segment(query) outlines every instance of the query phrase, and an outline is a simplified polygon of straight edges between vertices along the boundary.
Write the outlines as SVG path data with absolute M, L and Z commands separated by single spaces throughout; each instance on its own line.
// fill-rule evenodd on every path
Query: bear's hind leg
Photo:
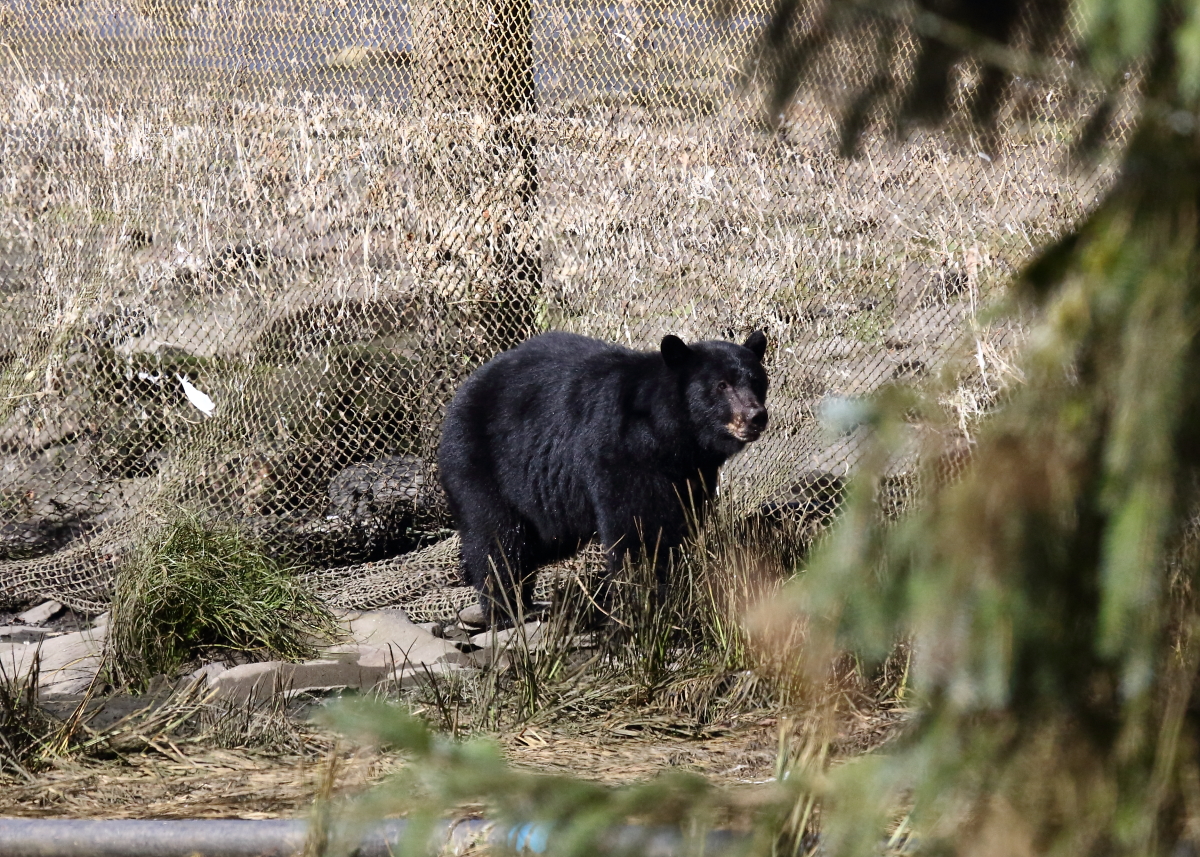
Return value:
M 464 580 L 478 590 L 485 619 L 493 626 L 512 623 L 513 619 L 530 611 L 536 570 L 536 546 L 530 542 L 535 538 L 523 522 L 514 521 L 488 527 L 463 527 L 461 531 L 462 539 L 462 568 Z

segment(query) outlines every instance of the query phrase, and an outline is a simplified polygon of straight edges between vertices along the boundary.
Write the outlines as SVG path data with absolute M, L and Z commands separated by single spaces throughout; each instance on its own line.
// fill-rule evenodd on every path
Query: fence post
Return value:
M 542 286 L 541 231 L 533 125 L 536 114 L 533 55 L 531 0 L 427 0 L 414 10 L 414 34 L 418 44 L 414 94 L 442 148 L 436 211 L 454 211 L 448 222 L 429 223 L 429 243 L 421 253 L 418 276 L 432 280 L 432 292 L 440 297 L 437 310 L 446 314 L 439 327 L 458 329 L 459 347 L 473 358 L 471 365 L 524 339 L 535 331 L 535 302 Z

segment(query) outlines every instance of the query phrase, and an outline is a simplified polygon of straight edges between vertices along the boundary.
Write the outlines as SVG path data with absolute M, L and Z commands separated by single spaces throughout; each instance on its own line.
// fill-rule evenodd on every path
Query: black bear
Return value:
M 691 510 L 699 514 L 724 462 L 765 430 L 768 379 L 762 362 L 767 342 L 762 331 L 754 331 L 743 344 L 706 340 L 689 346 L 675 335 L 664 336 L 659 351 L 639 352 L 575 334 L 553 332 L 537 336 L 487 362 L 464 382 L 447 409 L 439 451 L 440 478 L 461 536 L 464 581 L 478 589 L 486 619 L 504 623 L 514 610 L 529 607 L 537 568 L 574 554 L 597 535 L 608 556 L 608 574 L 596 597 L 604 610 L 610 579 L 632 550 L 656 558 L 661 586 L 666 555 L 686 538 Z

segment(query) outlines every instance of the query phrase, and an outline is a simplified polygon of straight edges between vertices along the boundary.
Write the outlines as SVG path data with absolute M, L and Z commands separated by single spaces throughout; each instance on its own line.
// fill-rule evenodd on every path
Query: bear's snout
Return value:
M 767 410 L 762 405 L 752 401 L 739 401 L 734 404 L 732 418 L 725 428 L 738 440 L 745 442 L 752 442 L 758 439 L 767 426 L 768 418 Z

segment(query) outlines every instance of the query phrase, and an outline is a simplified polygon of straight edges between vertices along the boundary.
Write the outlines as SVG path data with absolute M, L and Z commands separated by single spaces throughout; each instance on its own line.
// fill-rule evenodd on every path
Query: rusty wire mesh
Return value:
M 341 606 L 405 605 L 417 619 L 440 617 L 471 598 L 455 578 L 455 545 L 431 468 L 443 407 L 462 377 L 489 356 L 544 328 L 562 328 L 645 348 L 669 331 L 687 339 L 742 336 L 760 326 L 770 337 L 772 429 L 722 477 L 731 503 L 799 509 L 855 467 L 859 434 L 830 438 L 816 419 L 825 400 L 866 394 L 889 380 L 934 373 L 966 337 L 978 365 L 946 405 L 967 414 L 985 406 L 1003 371 L 1007 328 L 981 324 L 979 313 L 1027 255 L 1085 212 L 1111 179 L 1110 161 L 1064 170 L 1067 145 L 1087 112 L 1089 94 L 1018 82 L 997 148 L 989 153 L 967 131 L 869 136 L 857 161 L 836 156 L 838 115 L 845 94 L 866 72 L 855 65 L 861 46 L 846 42 L 825 58 L 777 132 L 764 130 L 764 71 L 753 50 L 771 11 L 767 0 L 715 5 L 701 0 L 270 0 L 5 0 L 0 3 L 0 118 L 0 606 L 47 595 L 88 611 L 102 609 L 121 557 L 182 505 L 245 524 L 282 551 L 309 560 L 321 589 Z

